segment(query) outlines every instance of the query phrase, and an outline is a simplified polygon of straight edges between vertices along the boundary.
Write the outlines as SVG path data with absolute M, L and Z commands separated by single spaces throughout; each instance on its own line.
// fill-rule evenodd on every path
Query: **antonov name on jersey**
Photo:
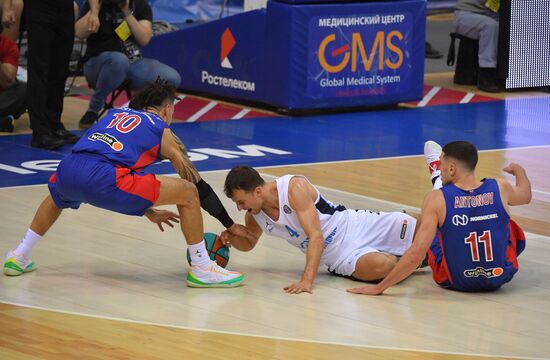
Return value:
M 485 193 L 473 196 L 455 196 L 454 208 L 473 208 L 482 206 L 493 205 L 494 192 L 488 192 L 490 193 Z
M 265 157 L 267 153 L 277 155 L 288 155 L 293 153 L 288 151 L 254 144 L 248 144 L 246 145 L 237 145 L 238 150 L 230 150 L 214 148 L 194 148 L 187 152 L 191 161 L 195 162 L 207 160 L 210 156 L 214 157 L 228 159 L 243 157 Z M 9 165 L 0 163 L 0 174 L 2 170 L 22 175 L 29 175 L 37 173 L 37 171 L 44 171 L 51 172 L 56 171 L 57 167 L 61 160 L 57 159 L 46 159 L 42 160 L 32 160 L 23 162 L 18 166 Z M 99 137 L 95 140 L 100 140 Z

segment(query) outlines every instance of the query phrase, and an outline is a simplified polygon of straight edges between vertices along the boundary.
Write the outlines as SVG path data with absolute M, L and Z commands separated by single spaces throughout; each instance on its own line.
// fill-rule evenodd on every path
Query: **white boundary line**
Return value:
M 251 111 L 251 109 L 249 108 L 243 108 L 242 110 L 231 118 L 232 120 L 235 119 L 240 119 L 245 116 L 245 115 Z
M 318 162 L 299 163 L 291 164 L 277 165 L 255 166 L 254 168 L 258 169 L 267 168 L 274 168 L 298 166 L 315 165 L 330 164 L 347 163 L 371 161 L 386 160 L 417 157 L 423 156 L 423 154 L 418 154 L 416 155 L 410 155 L 396 156 L 362 159 L 341 160 Z M 503 149 L 494 149 L 480 150 L 477 152 L 492 152 L 510 150 L 518 150 L 542 148 L 550 148 L 550 145 L 537 145 L 533 146 L 518 147 Z M 27 187 L 35 187 L 47 185 L 48 184 L 35 184 L 31 185 L 20 185 L 5 187 L 0 187 L 0 190 L 7 189 Z M 227 171 L 231 169 L 218 169 L 216 170 L 204 170 L 198 172 L 205 173 L 211 173 L 221 171 Z M 176 172 L 171 174 L 161 174 L 164 176 L 176 175 Z M 193 149 L 186 149 L 189 151 L 193 151 Z
M 216 101 L 210 101 L 210 102 L 194 114 L 185 121 L 186 122 L 194 122 L 198 120 L 198 119 L 209 111 L 217 105 L 219 103 Z
M 423 98 L 418 104 L 417 107 L 422 107 L 426 106 L 433 97 L 438 93 L 441 88 L 437 86 L 434 86 Z
M 459 102 L 460 104 L 469 103 L 475 95 L 474 93 L 470 92 L 468 92 Z
M 71 315 L 82 316 L 99 319 L 145 325 L 158 326 L 160 327 L 195 331 L 200 332 L 215 333 L 220 334 L 261 338 L 267 339 L 318 344 L 335 345 L 349 347 L 355 347 L 386 350 L 401 351 L 410 351 L 434 354 L 441 354 L 486 357 L 499 357 L 515 359 L 525 359 L 542 360 L 545 358 L 512 356 L 500 354 L 496 355 L 442 351 L 437 351 L 408 348 L 398 348 L 382 346 L 358 344 L 343 343 L 327 341 L 320 341 L 264 335 L 258 335 L 229 331 L 215 330 L 191 327 L 166 324 L 145 321 L 135 320 L 99 315 L 93 315 L 70 311 L 50 309 L 38 306 L 21 304 L 19 303 L 0 301 L 0 303 L 17 306 L 52 312 Z

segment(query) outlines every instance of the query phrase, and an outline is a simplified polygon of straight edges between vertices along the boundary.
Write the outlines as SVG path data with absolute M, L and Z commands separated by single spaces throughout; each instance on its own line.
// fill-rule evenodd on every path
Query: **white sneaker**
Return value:
M 442 152 L 442 148 L 439 144 L 431 140 L 424 143 L 424 155 L 427 166 L 428 165 L 431 178 L 433 183 L 434 179 L 441 175 L 440 166 L 440 157 Z
M 18 276 L 24 273 L 30 272 L 36 270 L 36 266 L 35 262 L 30 259 L 25 257 L 22 255 L 16 255 L 11 249 L 7 254 L 3 270 L 4 274 L 10 276 Z
M 239 272 L 226 270 L 218 265 L 215 261 L 211 261 L 210 266 L 203 268 L 197 265 L 192 265 L 187 277 L 187 284 L 191 287 L 235 287 L 240 285 L 244 279 L 244 275 Z

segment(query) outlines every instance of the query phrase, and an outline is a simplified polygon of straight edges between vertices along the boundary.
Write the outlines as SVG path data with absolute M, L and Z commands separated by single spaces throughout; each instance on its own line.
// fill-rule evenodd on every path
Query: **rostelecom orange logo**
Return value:
M 231 69 L 233 68 L 231 63 L 229 60 L 228 56 L 234 47 L 236 43 L 235 39 L 230 29 L 226 28 L 221 38 L 221 66 L 225 68 Z

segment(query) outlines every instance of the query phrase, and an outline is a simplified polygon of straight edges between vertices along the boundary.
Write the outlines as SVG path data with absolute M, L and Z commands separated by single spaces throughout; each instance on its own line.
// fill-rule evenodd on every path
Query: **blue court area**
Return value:
M 415 155 L 422 154 L 424 140 L 433 139 L 443 144 L 453 140 L 467 140 L 476 144 L 480 150 L 550 145 L 550 98 L 513 99 L 504 101 L 410 109 L 391 110 L 290 118 L 271 118 L 174 124 L 173 129 L 186 145 L 194 162 L 200 171 L 226 169 L 241 164 L 257 167 Z M 30 135 L 0 136 L 0 187 L 41 184 L 46 182 L 63 156 L 70 152 L 70 147 L 66 146 L 58 151 L 47 151 L 30 147 Z M 163 162 L 149 167 L 149 171 L 161 174 L 175 173 L 170 163 Z

